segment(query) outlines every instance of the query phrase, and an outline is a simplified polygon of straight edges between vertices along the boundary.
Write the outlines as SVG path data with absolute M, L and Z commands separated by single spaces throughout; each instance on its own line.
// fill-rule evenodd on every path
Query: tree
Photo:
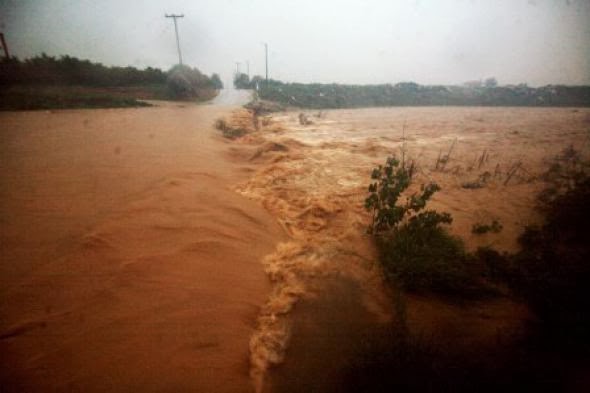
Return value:
M 175 98 L 189 99 L 197 97 L 200 90 L 204 90 L 211 87 L 211 81 L 207 76 L 203 74 L 196 68 L 191 68 L 185 65 L 175 65 L 168 73 L 167 82 L 167 86 L 172 96 Z
M 211 79 L 210 77 L 213 87 L 218 90 L 221 89 L 223 89 L 223 83 L 220 78 L 220 77 L 217 73 L 213 73 L 215 74 L 212 74 Z
M 430 183 L 421 187 L 420 193 L 415 193 L 407 197 L 405 204 L 397 203 L 403 193 L 410 185 L 415 169 L 414 164 L 409 165 L 392 156 L 387 158 L 385 166 L 380 165 L 371 172 L 372 183 L 368 187 L 369 195 L 365 201 L 365 210 L 372 212 L 372 220 L 369 232 L 375 234 L 392 231 L 399 228 L 405 219 L 419 226 L 435 227 L 442 223 L 451 223 L 451 217 L 446 213 L 440 214 L 430 210 L 422 211 L 433 194 L 441 189 L 436 183 Z
M 249 89 L 250 87 L 250 81 L 248 75 L 243 73 L 239 73 L 235 75 L 234 80 L 234 84 L 235 88 L 240 89 Z
M 485 78 L 484 85 L 487 88 L 494 88 L 498 86 L 498 83 L 495 77 L 491 77 L 486 79 Z

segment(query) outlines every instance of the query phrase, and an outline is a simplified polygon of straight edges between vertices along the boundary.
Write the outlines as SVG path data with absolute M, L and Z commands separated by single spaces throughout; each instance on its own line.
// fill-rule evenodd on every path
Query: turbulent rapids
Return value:
M 390 307 L 376 263 L 375 250 L 365 233 L 369 219 L 363 207 L 370 170 L 389 154 L 406 154 L 419 168 L 418 183 L 435 178 L 447 192 L 435 198 L 434 205 L 454 214 L 456 220 L 452 231 L 466 238 L 468 224 L 475 217 L 497 217 L 507 224 L 507 229 L 496 241 L 498 247 L 509 250 L 514 247 L 514 236 L 522 222 L 517 217 L 528 220 L 533 186 L 526 178 L 513 179 L 516 189 L 510 191 L 514 203 L 507 206 L 497 202 L 498 194 L 505 192 L 493 184 L 475 198 L 462 192 L 461 184 L 476 175 L 470 165 L 480 152 L 489 149 L 492 159 L 478 167 L 479 172 L 505 170 L 521 154 L 513 142 L 527 137 L 511 131 L 517 129 L 524 133 L 532 132 L 538 123 L 532 111 L 518 110 L 421 108 L 405 109 L 338 111 L 310 115 L 311 124 L 299 125 L 296 114 L 276 115 L 263 119 L 264 127 L 258 131 L 251 129 L 247 136 L 231 145 L 230 154 L 234 159 L 247 165 L 253 175 L 235 188 L 240 194 L 259 201 L 277 220 L 290 238 L 263 260 L 264 268 L 273 285 L 272 292 L 259 315 L 257 328 L 250 341 L 251 376 L 258 391 L 268 390 L 264 381 L 270 367 L 284 362 L 292 330 L 290 312 L 299 300 L 316 298 L 321 291 L 321 282 L 336 277 L 352 280 L 360 286 L 365 308 L 371 312 L 377 322 L 391 320 Z M 452 167 L 443 172 L 434 170 L 437 155 L 457 143 Z M 546 145 L 536 144 L 529 147 L 530 167 L 542 167 Z M 249 116 L 244 112 L 234 114 L 234 120 L 248 128 Z M 469 247 L 477 247 L 479 239 L 467 238 Z M 578 138 L 581 128 L 572 129 L 573 136 Z M 508 111 L 510 120 L 503 120 Z M 549 132 L 548 138 L 556 137 Z M 563 116 L 572 115 L 562 111 Z

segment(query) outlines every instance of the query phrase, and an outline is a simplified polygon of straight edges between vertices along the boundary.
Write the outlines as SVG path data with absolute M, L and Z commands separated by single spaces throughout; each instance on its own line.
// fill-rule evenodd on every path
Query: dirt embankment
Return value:
M 211 127 L 215 119 L 232 109 L 217 106 L 172 105 L 147 109 L 10 113 L 0 113 L 3 126 L 0 135 L 0 249 L 2 262 L 0 266 L 0 383 L 3 391 L 184 391 L 249 392 L 252 388 L 248 373 L 248 344 L 256 325 L 256 318 L 270 288 L 259 261 L 282 239 L 281 229 L 261 206 L 235 193 L 231 187 L 244 179 L 245 173 L 221 157 L 226 146 Z

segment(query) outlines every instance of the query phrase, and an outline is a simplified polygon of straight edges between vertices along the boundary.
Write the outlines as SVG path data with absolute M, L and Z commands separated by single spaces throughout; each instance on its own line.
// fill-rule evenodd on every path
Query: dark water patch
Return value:
M 332 279 L 327 282 L 323 282 L 316 298 L 302 300 L 291 315 L 292 321 L 291 339 L 285 362 L 271 371 L 264 391 L 276 393 L 307 392 L 337 392 L 340 387 L 344 371 L 364 339 L 379 328 L 380 324 L 374 315 L 367 311 L 362 302 L 361 288 L 354 282 L 344 279 Z

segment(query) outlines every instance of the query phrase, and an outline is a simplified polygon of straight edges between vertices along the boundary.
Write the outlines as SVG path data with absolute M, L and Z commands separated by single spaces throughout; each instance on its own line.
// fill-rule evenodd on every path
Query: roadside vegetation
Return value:
M 256 75 L 251 78 L 246 74 L 242 73 L 238 73 L 234 75 L 233 81 L 235 89 L 254 89 L 262 87 L 263 80 L 265 79 L 260 76 Z
M 176 66 L 167 72 L 151 67 L 142 70 L 132 67 L 110 67 L 69 56 L 54 57 L 43 55 L 21 61 L 16 57 L 0 60 L 0 110 L 15 110 L 112 107 L 148 106 L 145 102 L 139 101 L 152 99 L 199 101 L 208 100 L 215 96 L 217 90 L 223 87 L 219 75 L 206 76 L 196 69 L 185 66 Z
M 9 87 L 0 87 L 0 110 L 26 110 L 74 108 L 108 108 L 139 107 L 149 106 L 151 105 L 125 93 L 110 92 L 103 89 L 94 89 L 82 87 L 58 86 L 41 86 L 37 87 L 29 86 L 13 86 Z
M 552 85 L 536 88 L 523 85 L 498 86 L 495 82 L 474 86 L 463 86 L 421 85 L 411 82 L 405 82 L 396 84 L 366 85 L 318 84 L 286 83 L 274 80 L 260 81 L 254 77 L 251 82 L 241 77 L 235 87 L 253 88 L 254 81 L 258 80 L 260 98 L 298 107 L 319 109 L 328 108 L 380 107 L 395 106 L 590 106 L 590 86 L 570 86 Z
M 545 214 L 545 223 L 537 227 L 527 227 L 519 238 L 520 250 L 514 254 L 500 253 L 490 248 L 481 248 L 473 253 L 467 253 L 461 240 L 450 235 L 443 226 L 452 220 L 450 215 L 426 209 L 426 204 L 439 187 L 432 183 L 421 187 L 420 191 L 405 197 L 413 179 L 414 166 L 392 157 L 372 172 L 365 207 L 373 215 L 369 231 L 373 236 L 379 251 L 379 261 L 395 305 L 393 325 L 380 334 L 367 337 L 354 360 L 345 373 L 343 391 L 379 392 L 384 391 L 420 392 L 523 391 L 565 391 L 576 384 L 572 372 L 590 359 L 590 251 L 590 231 L 586 230 L 590 217 L 590 179 L 587 174 L 587 167 L 573 148 L 568 148 L 557 158 L 545 176 L 547 187 L 540 197 L 540 208 Z M 461 349 L 412 329 L 406 318 L 406 295 L 415 294 L 442 297 L 450 302 L 462 302 L 504 296 L 527 305 L 533 316 L 524 335 L 517 339 L 499 336 L 493 348 Z M 484 232 L 502 229 L 500 223 L 477 226 Z
M 372 215 L 372 221 L 368 231 L 375 237 L 385 278 L 391 286 L 414 291 L 430 291 L 447 294 L 462 294 L 473 291 L 476 285 L 475 280 L 469 270 L 469 260 L 461 240 L 448 234 L 442 225 L 451 223 L 453 218 L 448 214 L 426 209 L 427 202 L 440 188 L 435 182 L 420 186 L 420 191 L 407 197 L 402 202 L 403 194 L 411 184 L 414 173 L 414 166 L 392 156 L 387 159 L 385 165 L 373 169 L 371 176 L 372 182 L 369 187 L 369 195 L 365 202 L 365 207 Z

